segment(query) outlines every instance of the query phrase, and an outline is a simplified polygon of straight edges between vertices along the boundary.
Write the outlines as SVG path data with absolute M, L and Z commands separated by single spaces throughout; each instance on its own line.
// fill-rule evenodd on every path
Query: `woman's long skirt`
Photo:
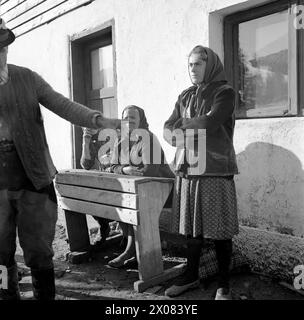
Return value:
M 184 178 L 177 176 L 175 182 L 172 219 L 170 224 L 172 232 L 194 237 L 200 236 L 211 239 L 218 240 L 230 239 L 239 232 L 235 184 L 233 178 L 215 177 Z

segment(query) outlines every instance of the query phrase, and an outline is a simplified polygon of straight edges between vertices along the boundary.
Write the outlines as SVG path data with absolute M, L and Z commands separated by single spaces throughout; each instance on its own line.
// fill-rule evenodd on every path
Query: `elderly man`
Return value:
M 103 118 L 100 112 L 92 110 L 80 104 L 71 101 L 53 90 L 51 86 L 36 73 L 24 67 L 7 64 L 8 47 L 15 39 L 13 32 L 5 27 L 4 21 L 0 18 L 0 264 L 8 269 L 8 289 L 0 289 L 0 299 L 20 299 L 15 258 L 16 242 L 16 230 L 24 253 L 25 263 L 31 270 L 34 297 L 39 300 L 53 300 L 55 296 L 55 289 L 52 242 L 54 238 L 57 215 L 57 205 L 53 182 L 56 172 L 47 144 L 39 103 L 63 118 L 77 125 L 96 129 L 105 127 L 116 128 L 118 120 Z

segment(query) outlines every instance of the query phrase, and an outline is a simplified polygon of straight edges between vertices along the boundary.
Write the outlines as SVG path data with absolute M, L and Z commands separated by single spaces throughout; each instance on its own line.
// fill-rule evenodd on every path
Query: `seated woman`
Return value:
M 166 161 L 164 153 L 156 136 L 149 130 L 149 126 L 143 109 L 133 105 L 129 105 L 123 110 L 122 117 L 122 126 L 124 126 L 128 134 L 124 136 L 122 127 L 122 133 L 121 137 L 117 139 L 114 145 L 113 156 L 111 162 L 110 172 L 118 174 L 143 176 L 160 177 L 169 177 L 173 179 L 174 175 Z M 108 262 L 109 266 L 117 268 L 123 267 L 125 265 L 130 261 L 135 259 L 135 240 L 132 226 L 124 223 L 120 223 L 120 226 L 123 231 L 123 235 L 127 237 L 127 245 L 123 253 L 116 258 Z M 159 155 L 157 163 L 153 163 L 153 159 L 155 159 L 156 153 Z M 143 136 L 140 135 L 141 131 L 145 133 Z M 128 143 L 125 143 L 127 138 Z

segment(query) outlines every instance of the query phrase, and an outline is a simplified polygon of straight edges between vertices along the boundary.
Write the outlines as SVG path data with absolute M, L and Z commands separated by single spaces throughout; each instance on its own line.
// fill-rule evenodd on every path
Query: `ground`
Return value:
M 208 283 L 202 282 L 199 288 L 185 293 L 179 297 L 173 299 L 165 296 L 163 291 L 175 281 L 173 280 L 168 281 L 159 286 L 149 289 L 143 293 L 138 293 L 133 290 L 133 282 L 138 279 L 138 272 L 135 265 L 120 270 L 111 268 L 107 266 L 107 262 L 121 251 L 119 243 L 109 248 L 105 248 L 103 252 L 94 254 L 91 260 L 85 263 L 79 264 L 72 264 L 66 261 L 66 255 L 69 251 L 65 229 L 63 225 L 58 224 L 56 230 L 56 236 L 54 241 L 56 286 L 57 290 L 56 300 L 166 300 L 213 300 L 216 288 L 216 282 L 212 279 Z M 304 296 L 290 289 L 283 286 L 278 282 L 264 275 L 247 272 L 239 272 L 232 275 L 231 285 L 233 298 L 236 300 L 304 300 Z M 27 300 L 33 300 L 31 288 L 30 270 L 23 264 L 22 251 L 18 247 L 17 254 L 18 265 L 23 275 L 20 285 L 22 299 Z M 165 266 L 172 265 L 173 263 L 183 261 L 183 258 L 170 256 L 166 253 L 164 256 Z M 93 233 L 97 230 L 93 228 Z

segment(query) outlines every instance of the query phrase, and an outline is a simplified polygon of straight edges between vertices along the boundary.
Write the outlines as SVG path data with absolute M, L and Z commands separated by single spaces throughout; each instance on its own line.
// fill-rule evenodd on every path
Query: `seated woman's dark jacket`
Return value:
M 123 145 L 121 137 L 115 142 L 114 147 L 113 156 L 111 160 L 111 172 L 118 174 L 124 174 L 123 168 L 129 166 L 133 166 L 137 168 L 142 174 L 144 176 L 173 178 L 174 174 L 167 163 L 163 150 L 158 140 L 154 134 L 150 131 L 146 130 L 146 139 L 141 137 L 136 141 L 129 141 L 129 148 L 126 150 Z M 126 164 L 121 162 L 122 157 L 122 153 L 128 153 L 129 156 L 129 160 Z

